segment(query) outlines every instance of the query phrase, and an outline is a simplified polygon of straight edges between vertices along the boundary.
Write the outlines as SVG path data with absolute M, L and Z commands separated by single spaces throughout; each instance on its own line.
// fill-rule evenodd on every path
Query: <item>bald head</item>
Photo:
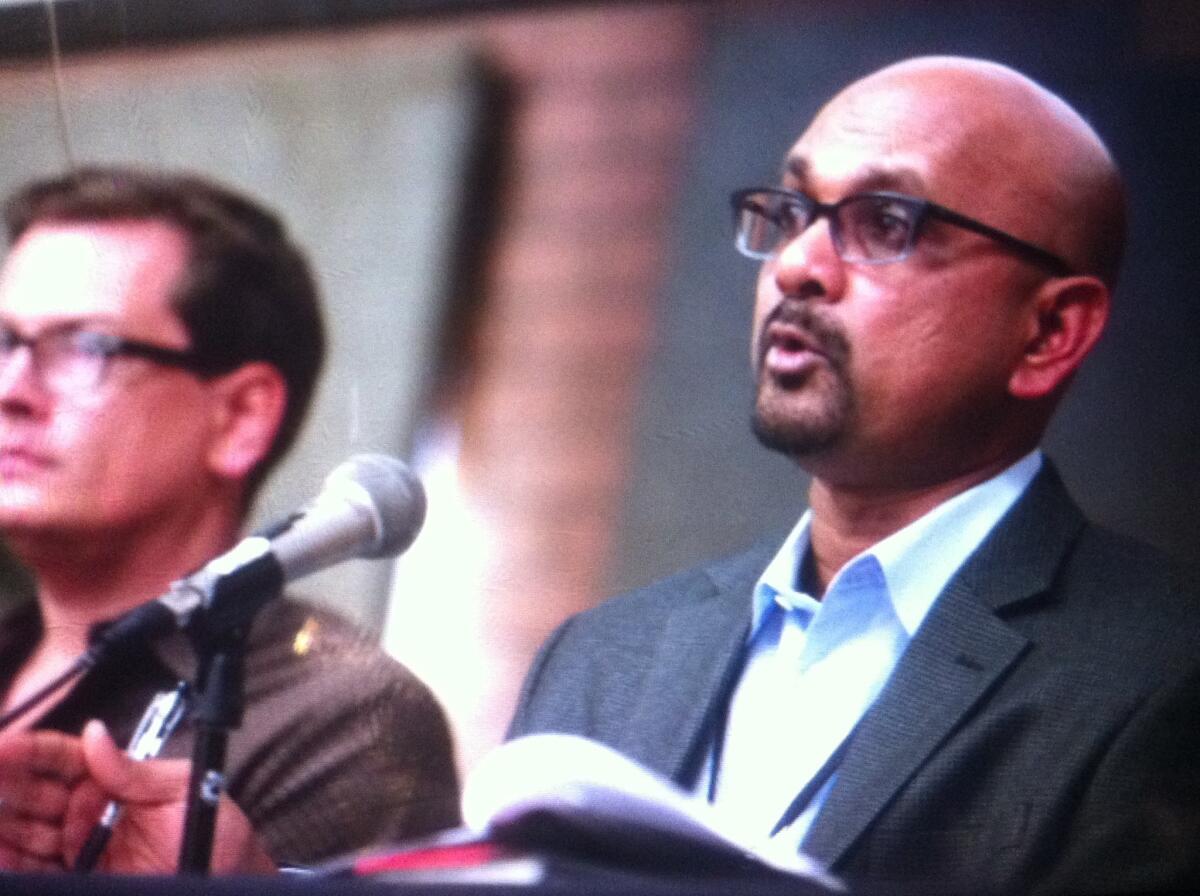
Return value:
M 1022 74 L 996 63 L 969 58 L 940 56 L 910 59 L 881 69 L 844 89 L 823 108 L 793 153 L 802 161 L 806 148 L 837 132 L 878 129 L 881 142 L 913 154 L 913 165 L 936 164 L 956 175 L 947 185 L 948 192 L 928 197 L 1004 228 L 1065 258 L 1077 271 L 1099 275 L 1111 288 L 1116 279 L 1124 241 L 1125 215 L 1123 187 L 1112 157 L 1092 127 L 1062 99 Z

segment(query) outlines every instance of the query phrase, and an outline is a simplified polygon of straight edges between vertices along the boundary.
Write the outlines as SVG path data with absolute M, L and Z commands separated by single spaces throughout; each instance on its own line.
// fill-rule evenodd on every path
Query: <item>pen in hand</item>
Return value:
M 138 724 L 126 751 L 130 757 L 140 760 L 156 757 L 186 712 L 187 704 L 188 686 L 186 682 L 181 682 L 174 690 L 161 692 L 152 699 Z M 73 870 L 77 872 L 88 872 L 94 867 L 106 846 L 121 813 L 120 803 L 112 799 L 106 806 L 101 816 L 75 860 Z

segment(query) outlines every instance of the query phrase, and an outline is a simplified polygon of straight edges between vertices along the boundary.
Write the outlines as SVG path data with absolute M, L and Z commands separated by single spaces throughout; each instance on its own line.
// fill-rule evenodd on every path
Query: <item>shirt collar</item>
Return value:
M 811 518 L 811 510 L 806 510 L 779 550 L 769 563 L 755 585 L 752 598 L 752 618 L 750 636 L 754 636 L 761 625 L 771 606 L 781 598 L 790 605 L 811 601 L 813 609 L 819 605 L 815 599 L 796 588 L 801 561 L 808 549 Z
M 999 474 L 947 500 L 917 520 L 853 558 L 844 570 L 871 556 L 882 569 L 895 612 L 911 638 L 948 581 L 1025 490 L 1042 466 L 1043 454 L 1035 449 Z M 820 604 L 815 598 L 796 589 L 801 561 L 809 547 L 811 512 L 807 509 L 757 581 L 753 594 L 751 636 L 755 635 L 774 602 L 815 613 Z

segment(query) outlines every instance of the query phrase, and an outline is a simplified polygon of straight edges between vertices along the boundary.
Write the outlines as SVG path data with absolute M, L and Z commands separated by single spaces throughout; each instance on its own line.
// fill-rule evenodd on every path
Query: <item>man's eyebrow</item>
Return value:
M 887 190 L 912 194 L 924 198 L 927 192 L 924 180 L 914 169 L 904 167 L 867 166 L 855 179 L 855 191 L 874 190 Z
M 785 163 L 785 175 L 802 184 L 806 179 L 809 168 L 809 163 L 804 157 L 792 155 L 788 157 Z
M 102 330 L 111 329 L 118 329 L 121 323 L 120 319 L 113 315 L 100 313 L 81 316 L 56 316 L 47 318 L 41 321 L 41 325 L 34 328 L 38 334 L 50 332 L 62 332 L 66 331 L 98 329 Z M 12 330 L 20 331 L 24 328 L 17 325 L 19 321 L 0 316 L 0 324 Z

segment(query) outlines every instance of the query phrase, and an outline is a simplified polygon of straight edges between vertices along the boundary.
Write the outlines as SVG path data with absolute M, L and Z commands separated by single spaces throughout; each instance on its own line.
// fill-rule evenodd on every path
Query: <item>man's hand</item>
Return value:
M 80 739 L 54 731 L 28 731 L 17 733 L 7 733 L 0 737 L 0 869 L 23 872 L 60 870 L 64 869 L 63 850 L 63 825 L 72 794 L 84 777 L 85 765 Z
M 176 870 L 185 815 L 190 765 L 184 760 L 133 760 L 116 747 L 100 722 L 93 721 L 83 730 L 82 751 L 86 772 L 70 799 L 62 834 L 63 850 L 69 867 L 81 849 L 108 800 L 115 799 L 123 805 L 123 812 L 97 868 L 114 873 L 170 873 Z M 255 836 L 247 818 L 229 797 L 222 796 L 218 809 L 211 870 L 215 873 L 254 873 L 275 871 L 275 865 Z

